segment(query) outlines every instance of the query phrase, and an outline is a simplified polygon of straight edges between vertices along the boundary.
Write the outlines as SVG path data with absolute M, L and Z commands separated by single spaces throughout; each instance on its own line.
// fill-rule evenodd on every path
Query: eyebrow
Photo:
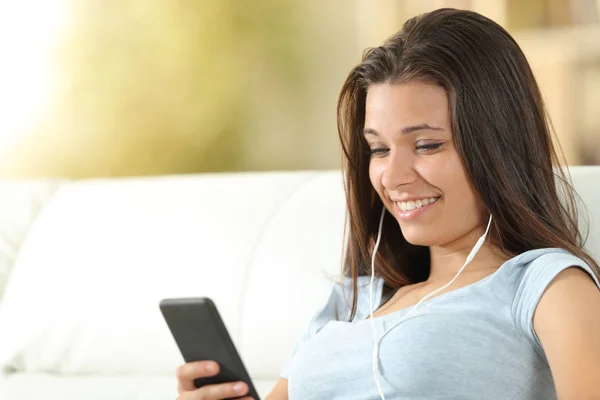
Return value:
M 423 130 L 444 131 L 445 129 L 427 124 L 423 124 L 413 125 L 405 127 L 400 131 L 403 134 L 411 134 L 411 133 Z M 363 135 L 370 135 L 379 136 L 379 133 L 375 129 L 367 128 L 363 130 Z

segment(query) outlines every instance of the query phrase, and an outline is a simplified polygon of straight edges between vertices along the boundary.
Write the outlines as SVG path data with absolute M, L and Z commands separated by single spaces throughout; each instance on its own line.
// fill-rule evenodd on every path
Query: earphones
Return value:
M 424 297 L 403 317 L 393 325 L 378 338 L 377 336 L 373 312 L 373 290 L 375 275 L 375 256 L 380 243 L 383 223 L 386 209 L 383 205 L 378 230 L 377 239 L 372 253 L 371 264 L 371 273 L 369 297 L 370 311 L 370 317 L 373 336 L 372 369 L 375 380 L 381 400 L 385 400 L 385 396 L 380 384 L 379 355 L 379 344 L 383 338 L 393 329 L 402 322 L 406 320 L 417 308 L 421 304 L 427 299 L 448 287 L 455 281 L 464 269 L 473 259 L 483 244 L 491 226 L 492 216 L 491 214 L 484 234 L 480 237 L 467 257 L 465 262 L 453 279 L 445 285 L 428 294 Z

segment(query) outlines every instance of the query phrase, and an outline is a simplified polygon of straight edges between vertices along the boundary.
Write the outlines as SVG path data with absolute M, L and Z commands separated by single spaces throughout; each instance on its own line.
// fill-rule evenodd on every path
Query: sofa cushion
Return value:
M 55 400 L 74 399 L 97 400 L 158 400 L 173 399 L 177 397 L 175 375 L 168 376 L 154 375 L 147 376 L 135 375 L 120 376 L 116 375 L 77 376 L 69 375 L 62 376 L 49 374 L 28 373 L 26 374 L 16 374 L 0 377 L 0 399 L 15 400 L 29 400 L 34 399 Z M 275 380 L 256 380 L 254 384 L 261 398 L 265 398 L 275 384 Z
M 0 330 L 0 367 L 18 371 L 66 374 L 172 374 L 182 360 L 158 308 L 159 300 L 168 297 L 208 296 L 214 300 L 253 378 L 277 379 L 284 360 L 319 299 L 320 284 L 312 281 L 326 263 L 338 272 L 343 228 L 343 192 L 340 172 L 288 172 L 282 173 L 232 174 L 81 181 L 62 186 L 48 202 L 26 240 L 0 307 L 0 326 L 11 328 Z M 309 294 L 313 298 L 305 302 L 300 296 Z M 295 259 L 303 251 L 304 257 Z

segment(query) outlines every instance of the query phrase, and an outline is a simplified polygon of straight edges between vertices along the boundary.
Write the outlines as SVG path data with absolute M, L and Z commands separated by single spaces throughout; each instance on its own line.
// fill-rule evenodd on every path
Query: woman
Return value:
M 299 343 L 269 399 L 552 399 L 600 399 L 600 288 L 598 264 L 584 251 L 577 223 L 574 194 L 558 168 L 559 188 L 553 167 L 558 165 L 541 96 L 529 65 L 519 47 L 502 27 L 474 12 L 441 9 L 411 19 L 382 46 L 367 51 L 361 63 L 351 71 L 341 91 L 338 107 L 338 126 L 345 157 L 344 169 L 349 218 L 345 284 L 335 286 L 328 302 L 309 325 L 309 333 Z M 245 385 L 236 393 L 234 383 L 194 390 L 192 379 L 216 373 L 217 365 L 209 361 L 184 365 L 178 371 L 181 399 L 220 399 L 245 395 Z

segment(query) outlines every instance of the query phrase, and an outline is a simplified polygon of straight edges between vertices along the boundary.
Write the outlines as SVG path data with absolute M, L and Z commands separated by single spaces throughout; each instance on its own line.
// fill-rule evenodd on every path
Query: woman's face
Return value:
M 364 136 L 369 145 L 371 154 L 369 170 L 371 182 L 387 209 L 397 220 L 404 236 L 409 243 L 426 246 L 439 246 L 450 245 L 481 227 L 482 203 L 468 179 L 452 139 L 448 99 L 444 89 L 435 85 L 418 82 L 410 82 L 402 84 L 381 84 L 369 86 L 367 95 Z

